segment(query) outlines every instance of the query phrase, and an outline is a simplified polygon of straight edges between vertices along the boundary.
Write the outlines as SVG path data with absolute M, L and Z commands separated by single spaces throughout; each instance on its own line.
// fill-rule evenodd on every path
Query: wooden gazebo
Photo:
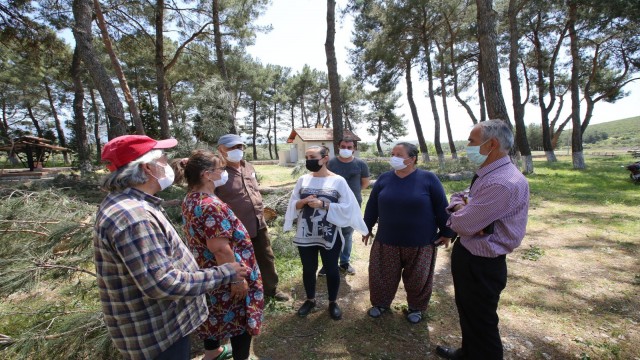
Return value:
M 47 139 L 30 136 L 23 136 L 12 140 L 12 144 L 6 144 L 0 145 L 0 151 L 5 151 L 9 153 L 9 157 L 15 154 L 25 167 L 28 167 L 30 171 L 34 171 L 37 167 L 42 166 L 43 167 L 48 159 L 55 152 L 59 152 L 63 153 L 71 150 L 60 146 L 54 145 L 52 141 Z

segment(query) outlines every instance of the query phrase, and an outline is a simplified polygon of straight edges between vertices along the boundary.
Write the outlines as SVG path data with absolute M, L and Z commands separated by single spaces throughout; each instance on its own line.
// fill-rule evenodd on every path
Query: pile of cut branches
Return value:
M 5 358 L 55 359 L 118 358 L 104 325 L 97 292 L 93 261 L 92 235 L 96 206 L 67 196 L 54 189 L 43 189 L 36 191 L 8 189 L 0 189 L 0 283 L 0 357 Z

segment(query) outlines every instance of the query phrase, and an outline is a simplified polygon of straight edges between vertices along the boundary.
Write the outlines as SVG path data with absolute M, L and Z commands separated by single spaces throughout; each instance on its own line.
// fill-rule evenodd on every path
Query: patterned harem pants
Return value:
M 408 307 L 412 310 L 426 310 L 428 306 L 432 292 L 433 284 L 433 273 L 436 260 L 437 248 L 432 245 L 420 247 L 400 247 L 383 244 L 375 240 L 371 248 L 369 263 L 369 278 L 370 300 L 373 306 L 389 308 L 398 289 L 400 278 L 402 278 L 407 295 Z

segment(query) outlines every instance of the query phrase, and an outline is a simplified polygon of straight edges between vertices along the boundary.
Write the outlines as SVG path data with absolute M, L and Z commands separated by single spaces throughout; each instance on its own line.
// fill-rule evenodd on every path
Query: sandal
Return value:
M 422 321 L 423 316 L 421 311 L 419 310 L 413 310 L 409 309 L 407 314 L 406 317 L 409 322 L 413 324 L 416 324 Z
M 222 351 L 218 356 L 213 359 L 216 360 L 224 360 L 231 359 L 233 355 L 231 349 L 231 348 L 226 345 L 222 345 Z
M 378 318 L 383 315 L 382 314 L 388 310 L 388 308 L 377 306 L 372 306 L 368 311 L 368 315 L 373 318 Z

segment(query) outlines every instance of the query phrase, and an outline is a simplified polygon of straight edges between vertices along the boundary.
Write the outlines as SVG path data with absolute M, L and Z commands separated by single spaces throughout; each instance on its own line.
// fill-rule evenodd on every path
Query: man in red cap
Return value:
M 125 359 L 190 359 L 189 334 L 208 318 L 204 294 L 222 285 L 247 277 L 249 270 L 236 263 L 229 263 L 218 267 L 200 270 L 194 258 L 166 217 L 161 205 L 162 200 L 153 195 L 171 185 L 174 175 L 162 150 L 174 147 L 178 142 L 174 139 L 156 141 L 146 136 L 126 135 L 114 139 L 107 143 L 102 152 L 102 160 L 109 163 L 107 167 L 112 172 L 103 180 L 102 188 L 109 193 L 99 207 L 96 218 L 94 244 L 98 286 L 106 326 L 116 346 Z

